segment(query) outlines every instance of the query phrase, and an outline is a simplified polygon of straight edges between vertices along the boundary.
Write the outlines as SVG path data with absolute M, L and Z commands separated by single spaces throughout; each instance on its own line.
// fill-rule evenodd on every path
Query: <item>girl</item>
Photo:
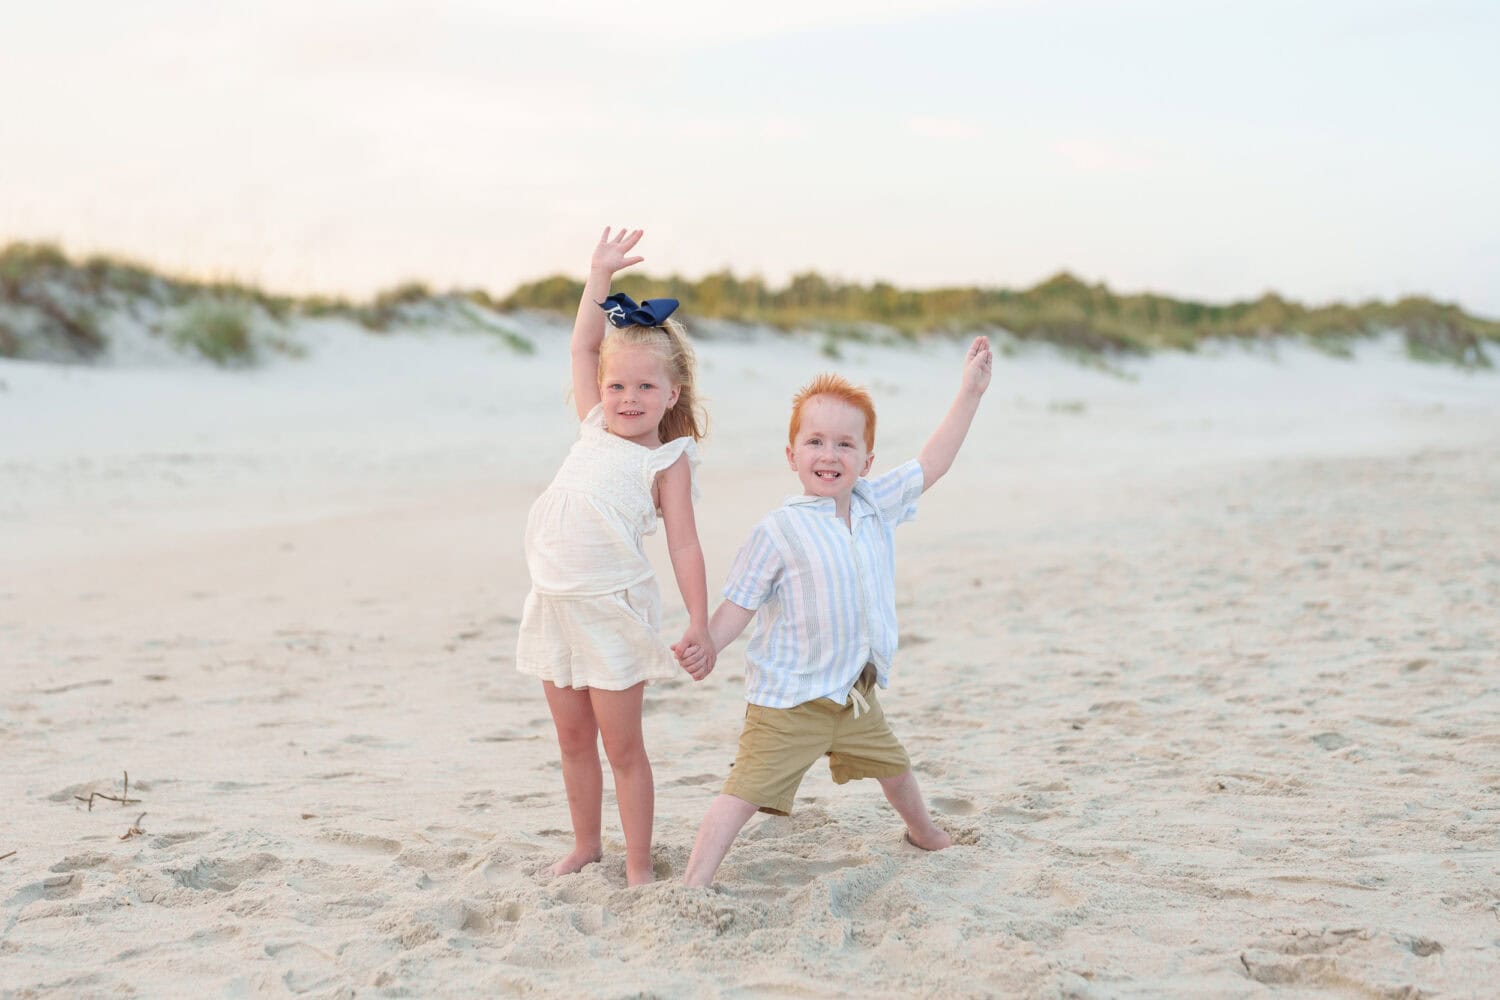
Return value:
M 667 318 L 676 300 L 650 300 L 638 306 L 624 295 L 607 296 L 612 274 L 645 259 L 629 255 L 643 231 L 611 233 L 607 227 L 594 251 L 572 336 L 572 382 L 581 433 L 551 485 L 530 508 L 525 548 L 532 585 L 519 630 L 517 669 L 541 679 L 559 739 L 563 774 L 575 840 L 573 851 L 549 869 L 555 876 L 572 873 L 601 858 L 602 775 L 597 743 L 601 734 L 613 774 L 626 847 L 626 875 L 631 886 L 652 882 L 653 777 L 642 739 L 642 699 L 645 682 L 675 676 L 680 668 L 658 634 L 659 592 L 641 537 L 655 531 L 658 513 L 665 523 L 673 569 L 691 621 L 682 641 L 710 651 L 705 570 L 694 518 L 696 443 L 705 427 L 694 392 L 694 356 L 681 325 Z M 605 337 L 605 315 L 617 329 Z

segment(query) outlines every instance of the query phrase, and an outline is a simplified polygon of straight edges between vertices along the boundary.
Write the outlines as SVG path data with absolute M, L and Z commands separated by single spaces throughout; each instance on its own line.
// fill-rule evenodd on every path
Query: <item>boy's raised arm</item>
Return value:
M 932 487 L 950 468 L 965 438 L 980 401 L 990 382 L 992 367 L 992 354 L 988 339 L 980 335 L 972 342 L 966 354 L 960 389 L 948 412 L 921 450 L 918 457 L 923 472 L 923 492 Z
M 645 260 L 640 256 L 627 256 L 642 236 L 643 230 L 629 231 L 622 229 L 611 239 L 610 228 L 606 227 L 592 255 L 590 269 L 581 298 L 572 336 L 571 347 L 573 394 L 580 421 L 599 403 L 598 372 L 600 350 L 605 334 L 605 315 L 598 305 L 608 297 L 613 273 Z

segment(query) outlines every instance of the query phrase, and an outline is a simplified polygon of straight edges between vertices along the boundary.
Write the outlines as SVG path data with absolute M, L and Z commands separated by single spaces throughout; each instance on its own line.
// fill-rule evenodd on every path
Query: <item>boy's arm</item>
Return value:
M 755 611 L 744 608 L 725 599 L 714 612 L 709 623 L 709 632 L 716 651 L 721 651 L 739 637 L 755 616 Z
M 772 595 L 782 566 L 778 549 L 763 523 L 758 525 L 737 555 L 731 568 L 725 594 L 734 596 L 723 601 L 714 612 L 709 621 L 707 643 L 709 650 L 685 640 L 672 647 L 683 669 L 697 681 L 707 676 L 713 665 L 710 655 L 714 657 L 738 637 L 753 619 L 756 612 L 735 601 L 740 600 L 760 606 Z
M 948 412 L 921 450 L 918 457 L 923 476 L 923 492 L 932 487 L 950 468 L 966 436 L 981 399 L 990 382 L 992 365 L 992 354 L 987 337 L 980 336 L 975 339 L 967 351 L 960 388 Z
M 709 636 L 712 653 L 695 644 L 691 644 L 684 640 L 672 648 L 684 670 L 695 680 L 703 680 L 713 668 L 717 654 L 738 637 L 754 617 L 755 612 L 725 599 L 714 612 L 709 622 Z
M 641 256 L 626 256 L 642 236 L 643 230 L 626 231 L 622 229 L 612 239 L 607 226 L 592 255 L 590 270 L 581 298 L 571 341 L 571 360 L 573 391 L 578 417 L 582 420 L 599 401 L 598 372 L 600 350 L 605 334 L 605 316 L 599 305 L 608 295 L 613 273 L 644 260 Z

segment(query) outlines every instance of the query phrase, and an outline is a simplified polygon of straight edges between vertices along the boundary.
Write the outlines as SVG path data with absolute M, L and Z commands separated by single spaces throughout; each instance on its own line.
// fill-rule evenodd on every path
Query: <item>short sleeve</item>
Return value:
M 924 483 L 921 465 L 917 459 L 913 459 L 870 481 L 873 502 L 886 521 L 894 526 L 915 518 Z
M 658 474 L 670 467 L 684 454 L 688 457 L 692 500 L 696 503 L 701 496 L 697 478 L 697 472 L 700 460 L 695 440 L 690 437 L 684 436 L 665 443 L 654 449 L 648 451 L 644 465 L 645 487 L 650 491 Z
M 767 526 L 763 523 L 756 526 L 750 537 L 738 552 L 732 565 L 722 594 L 728 600 L 748 610 L 757 610 L 770 599 L 783 572 L 784 560 Z

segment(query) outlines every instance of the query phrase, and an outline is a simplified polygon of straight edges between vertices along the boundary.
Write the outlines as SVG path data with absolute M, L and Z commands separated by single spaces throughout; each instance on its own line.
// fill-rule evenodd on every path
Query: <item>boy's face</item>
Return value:
M 859 477 L 869 472 L 874 456 L 865 446 L 865 416 L 861 410 L 835 397 L 820 395 L 806 401 L 793 442 L 787 449 L 787 459 L 807 495 L 834 498 L 840 511 L 846 510 L 849 497 Z

